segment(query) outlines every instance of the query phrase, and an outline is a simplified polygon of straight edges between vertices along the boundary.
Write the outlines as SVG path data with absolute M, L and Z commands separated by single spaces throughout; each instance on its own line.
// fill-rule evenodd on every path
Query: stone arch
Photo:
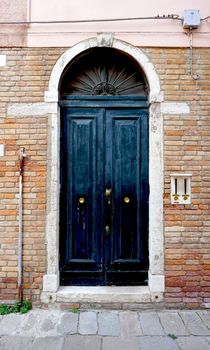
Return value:
M 150 91 L 149 100 L 150 102 L 157 101 L 161 101 L 162 97 L 159 78 L 155 70 L 154 66 L 149 59 L 142 50 L 129 44 L 126 42 L 117 39 L 113 39 L 107 35 L 104 36 L 100 35 L 98 37 L 89 39 L 81 42 L 77 44 L 63 53 L 54 66 L 50 77 L 49 84 L 49 90 L 45 94 L 45 101 L 47 102 L 51 101 L 56 103 L 58 100 L 58 92 L 59 82 L 63 72 L 65 68 L 69 63 L 72 59 L 84 51 L 90 48 L 95 47 L 111 47 L 126 53 L 135 59 L 139 65 L 142 69 L 145 75 L 149 85 Z
M 60 79 L 65 68 L 73 58 L 82 52 L 92 47 L 111 47 L 121 51 L 133 57 L 141 67 L 148 81 L 150 93 L 149 94 L 149 177 L 150 189 L 149 212 L 149 261 L 148 292 L 152 299 L 151 295 L 164 292 L 164 249 L 163 226 L 163 127 L 161 109 L 161 103 L 163 100 L 163 95 L 161 91 L 159 78 L 152 63 L 142 50 L 116 38 L 115 40 L 111 34 L 99 34 L 98 36 L 81 42 L 66 51 L 58 60 L 53 68 L 49 82 L 49 90 L 45 92 L 45 103 L 52 103 L 54 112 L 49 115 L 49 132 L 48 155 L 48 191 L 47 212 L 46 235 L 47 257 L 47 272 L 44 276 L 43 285 L 42 299 L 45 303 L 51 300 L 56 300 L 59 287 L 59 182 L 59 171 L 60 157 L 59 159 L 60 146 L 59 142 L 60 136 L 60 114 L 58 100 L 58 90 Z

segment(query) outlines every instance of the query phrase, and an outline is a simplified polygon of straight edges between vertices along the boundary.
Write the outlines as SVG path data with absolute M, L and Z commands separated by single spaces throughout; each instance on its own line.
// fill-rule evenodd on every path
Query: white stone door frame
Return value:
M 58 102 L 58 92 L 61 75 L 65 68 L 73 58 L 82 52 L 92 47 L 111 47 L 121 51 L 129 55 L 135 59 L 144 72 L 148 82 L 150 91 L 149 96 L 149 183 L 150 187 L 149 208 L 149 264 L 148 285 L 150 293 L 160 293 L 164 292 L 165 285 L 164 272 L 164 244 L 163 221 L 163 118 L 161 105 L 163 101 L 163 93 L 161 92 L 159 78 L 152 63 L 142 50 L 118 39 L 114 39 L 112 34 L 100 34 L 96 37 L 81 42 L 66 51 L 57 61 L 52 71 L 49 83 L 49 90 L 45 92 L 45 102 L 47 106 L 51 105 L 50 111 L 54 111 L 49 114 L 48 157 L 47 193 L 48 193 L 47 203 L 46 234 L 47 260 L 47 274 L 44 275 L 43 282 L 43 294 L 56 293 L 59 288 L 59 194 L 60 190 L 59 186 L 60 180 L 60 112 Z

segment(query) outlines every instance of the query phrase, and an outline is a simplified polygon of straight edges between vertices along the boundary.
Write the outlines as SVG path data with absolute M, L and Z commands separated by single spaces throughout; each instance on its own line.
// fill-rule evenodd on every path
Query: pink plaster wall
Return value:
M 116 38 L 127 41 L 136 46 L 148 46 L 185 47 L 189 46 L 189 40 L 188 31 L 183 29 L 181 21 L 173 20 L 139 20 L 135 21 L 82 23 L 68 24 L 44 24 L 18 25 L 9 26 L 7 25 L 0 25 L 0 46 L 28 46 L 33 47 L 46 46 L 71 46 L 82 40 L 95 36 L 99 32 L 113 32 Z M 172 14 L 177 14 L 182 17 L 184 9 L 200 9 L 202 19 L 210 15 L 210 0 L 147 0 L 143 6 L 140 0 L 74 0 L 0 0 L 0 22 L 7 21 L 26 21 L 27 19 L 33 21 L 53 21 L 110 18 L 140 17 Z M 202 47 L 210 47 L 210 19 L 203 21 L 198 30 L 193 30 L 193 46 Z
M 114 22 L 92 23 L 62 24 L 53 24 L 49 25 L 43 24 L 35 24 L 31 25 L 28 31 L 28 46 L 71 46 L 79 41 L 96 35 L 97 32 L 114 32 L 117 38 L 128 41 L 134 45 L 143 46 L 175 46 L 184 47 L 189 45 L 189 39 L 187 35 L 187 31 L 182 28 L 182 22 L 174 20 L 143 20 L 139 21 Z M 210 0 L 148 0 L 142 6 L 142 2 L 138 0 L 130 0 L 126 1 L 118 0 L 79 0 L 75 1 L 63 0 L 30 0 L 30 21 L 67 20 L 95 19 L 104 18 L 113 18 L 140 17 L 172 14 L 178 14 L 181 18 L 185 9 L 200 9 L 202 19 L 210 14 Z M 210 20 L 205 20 L 201 25 L 198 30 L 194 30 L 194 46 L 201 46 L 205 47 L 210 45 Z
M 63 0 L 31 0 L 31 20 L 39 19 L 40 20 L 48 20 L 52 19 L 61 20 L 75 19 L 104 18 L 126 17 L 153 16 L 160 14 L 176 13 L 182 15 L 184 8 L 199 8 L 201 11 L 201 16 L 205 17 L 210 10 L 210 4 L 208 0 L 177 0 L 179 1 L 171 0 L 148 0 L 144 3 L 138 0 L 96 0 L 79 0 L 75 1 Z
M 10 21 L 27 21 L 27 0 L 0 0 L 0 22 Z M 6 47 L 15 46 L 25 46 L 27 42 L 27 38 L 26 33 L 27 25 L 0 25 L 0 46 Z

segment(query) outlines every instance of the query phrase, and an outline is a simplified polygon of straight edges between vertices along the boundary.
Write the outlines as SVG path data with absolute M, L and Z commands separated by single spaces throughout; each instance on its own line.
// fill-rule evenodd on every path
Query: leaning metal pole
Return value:
M 19 222 L 18 241 L 18 298 L 21 303 L 22 301 L 23 296 L 22 289 L 22 256 L 23 238 L 22 221 L 23 201 L 23 176 L 24 158 L 26 157 L 25 148 L 21 148 L 20 152 L 19 169 Z

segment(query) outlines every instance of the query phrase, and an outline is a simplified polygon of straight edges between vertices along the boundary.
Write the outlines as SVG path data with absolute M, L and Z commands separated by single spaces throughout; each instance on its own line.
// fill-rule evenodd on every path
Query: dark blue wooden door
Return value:
M 61 172 L 60 225 L 60 261 L 61 285 L 137 285 L 146 283 L 148 263 L 148 121 L 147 112 L 145 108 L 80 107 L 76 108 L 63 108 L 61 124 Z

